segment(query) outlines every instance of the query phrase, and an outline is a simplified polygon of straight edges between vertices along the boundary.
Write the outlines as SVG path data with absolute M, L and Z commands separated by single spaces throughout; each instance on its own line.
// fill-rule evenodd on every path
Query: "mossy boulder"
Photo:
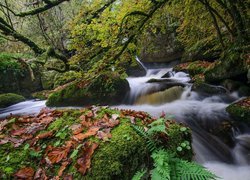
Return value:
M 175 71 L 183 71 L 188 73 L 192 76 L 194 76 L 198 74 L 202 74 L 209 70 L 210 69 L 215 65 L 215 63 L 204 61 L 195 61 L 193 62 L 182 63 L 178 65 L 177 65 L 172 69 Z
M 23 96 L 17 94 L 11 93 L 7 93 L 5 94 L 0 94 L 0 108 L 2 108 L 15 104 L 26 100 L 25 99 Z
M 58 90 L 50 95 L 46 104 L 46 105 L 51 106 L 79 105 L 81 106 L 85 105 L 94 104 L 108 105 L 115 104 L 122 101 L 126 94 L 129 90 L 129 85 L 126 79 L 120 78 L 120 74 L 113 72 L 108 73 L 102 73 L 96 77 L 90 78 L 75 82 L 71 83 L 64 88 Z
M 145 113 L 128 110 L 117 110 L 106 108 L 93 107 L 89 108 L 74 110 L 57 110 L 43 109 L 37 116 L 22 116 L 3 120 L 0 124 L 0 151 L 1 155 L 0 160 L 0 179 L 14 179 L 20 176 L 31 179 L 39 175 L 50 179 L 64 177 L 70 177 L 76 179 L 131 179 L 136 172 L 143 167 L 150 165 L 152 162 L 149 157 L 146 139 L 139 135 L 132 126 L 132 123 L 142 127 L 147 125 L 155 120 Z M 192 155 L 190 129 L 171 120 L 167 120 L 165 126 L 167 134 L 163 134 L 159 133 L 156 137 L 168 151 L 172 152 L 180 158 L 191 160 Z
M 73 71 L 66 71 L 68 72 L 56 74 L 54 83 L 54 87 L 52 88 L 56 88 L 63 85 L 73 81 L 76 80 L 76 79 L 81 77 L 81 74 L 79 72 Z
M 53 89 L 55 81 L 55 76 L 59 73 L 56 71 L 51 70 L 53 71 L 43 71 L 42 73 L 41 80 L 42 86 L 44 90 L 49 90 Z
M 0 87 L 0 93 L 16 93 L 21 94 L 25 96 L 29 96 L 31 92 L 34 92 L 42 89 L 41 84 L 40 78 L 40 74 L 41 66 L 35 64 L 31 62 L 26 61 L 26 57 L 23 55 L 18 54 L 14 54 L 0 53 L 0 80 L 1 78 Z M 29 67 L 33 70 L 33 74 L 35 78 L 36 79 L 32 79 Z M 23 62 L 18 60 L 22 58 Z
M 237 102 L 230 105 L 226 108 L 226 110 L 231 116 L 231 117 L 237 121 L 241 121 L 245 122 L 250 123 L 250 97 L 246 97 L 248 98 L 245 98 Z
M 219 82 L 226 79 L 232 79 L 239 80 L 243 82 L 247 82 L 247 76 L 248 68 L 247 61 L 243 59 L 239 58 L 237 59 L 224 59 L 220 61 L 212 68 L 205 72 L 205 78 L 207 82 Z

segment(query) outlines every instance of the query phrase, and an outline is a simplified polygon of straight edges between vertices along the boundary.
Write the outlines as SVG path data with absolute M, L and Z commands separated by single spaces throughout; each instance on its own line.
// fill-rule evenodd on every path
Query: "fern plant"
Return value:
M 196 163 L 183 160 L 179 158 L 175 157 L 174 153 L 168 152 L 161 146 L 159 140 L 155 139 L 155 135 L 159 133 L 163 133 L 167 134 L 165 123 L 166 123 L 166 119 L 160 118 L 148 125 L 149 128 L 146 131 L 142 126 L 132 125 L 132 126 L 137 133 L 147 141 L 147 147 L 151 153 L 151 157 L 153 161 L 154 168 L 151 170 L 145 171 L 147 170 L 138 171 L 134 176 L 132 180 L 141 180 L 145 176 L 146 172 L 150 172 L 151 179 L 154 180 L 209 180 L 213 180 L 218 177 L 200 165 Z

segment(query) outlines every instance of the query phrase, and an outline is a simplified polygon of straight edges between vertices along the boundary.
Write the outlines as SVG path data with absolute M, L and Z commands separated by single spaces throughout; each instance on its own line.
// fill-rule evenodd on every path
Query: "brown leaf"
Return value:
M 75 124 L 69 127 L 69 129 L 71 129 L 74 135 L 81 133 L 83 130 L 83 126 L 80 124 Z
M 13 130 L 9 133 L 11 133 L 11 135 L 15 136 L 19 136 L 25 133 L 26 133 L 26 129 L 25 128 L 21 128 L 19 129 Z
M 91 162 L 91 158 L 95 150 L 98 146 L 100 144 L 95 143 L 94 142 L 91 146 L 90 143 L 86 143 L 84 147 L 83 157 L 79 158 L 77 161 L 76 167 L 78 171 L 84 175 L 89 168 L 90 168 Z
M 81 115 L 83 116 L 78 117 L 82 120 L 81 123 L 83 127 L 87 127 L 87 128 L 91 126 L 92 126 L 92 122 L 89 121 L 86 115 Z
M 54 117 L 48 116 L 43 118 L 40 120 L 40 123 L 47 125 L 51 123 L 53 121 Z
M 40 168 L 36 171 L 34 178 L 34 180 L 48 180 L 48 177 L 47 177 L 45 172 L 44 169 Z
M 31 180 L 33 177 L 35 172 L 34 172 L 33 168 L 29 167 L 25 167 L 25 168 L 20 169 L 18 172 L 14 174 L 15 177 L 23 179 Z
M 37 139 L 42 139 L 50 137 L 54 136 L 53 135 L 53 131 L 47 131 L 49 132 L 45 132 L 40 134 L 35 137 Z
M 63 177 L 63 180 L 73 180 L 73 175 L 67 175 Z
M 104 129 L 103 131 L 99 131 L 97 132 L 97 136 L 98 138 L 104 140 L 102 141 L 106 141 L 113 136 L 111 135 L 110 131 L 110 128 L 108 129 Z
M 94 117 L 94 113 L 91 111 L 89 111 L 86 116 L 88 117 L 86 118 L 90 118 Z
M 62 162 L 62 164 L 58 172 L 58 176 L 61 177 L 63 174 L 63 172 L 66 168 L 71 162 L 69 161 L 64 161 L 66 162 Z
M 6 124 L 7 125 L 8 124 L 8 120 L 6 119 L 7 120 L 0 121 L 0 131 L 2 131 Z
M 4 139 L 0 140 L 0 146 L 1 144 L 5 144 L 9 142 L 10 142 L 14 144 L 14 147 L 18 147 L 24 143 L 22 142 L 26 141 L 23 139 L 19 139 L 11 137 L 5 137 Z
M 51 163 L 52 164 L 58 163 L 63 159 L 67 158 L 67 156 L 70 150 L 70 147 L 58 147 L 60 148 L 55 148 L 50 152 L 49 152 L 47 156 L 48 156 L 48 159 Z
M 96 135 L 97 131 L 101 128 L 99 127 L 92 127 L 85 133 L 80 133 L 76 135 L 73 136 L 73 139 L 80 141 L 85 139 L 91 136 Z

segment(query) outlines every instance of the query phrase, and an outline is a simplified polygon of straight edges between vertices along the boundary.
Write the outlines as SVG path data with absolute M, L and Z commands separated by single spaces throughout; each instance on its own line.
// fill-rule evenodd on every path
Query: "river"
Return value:
M 192 134 L 193 140 L 192 145 L 195 155 L 194 160 L 208 168 L 218 176 L 226 180 L 236 180 L 234 179 L 245 180 L 250 179 L 250 128 L 244 124 L 236 126 L 230 126 L 227 130 L 226 138 L 231 143 L 225 143 L 222 136 L 213 132 L 224 124 L 226 126 L 232 122 L 225 109 L 229 104 L 241 98 L 236 92 L 232 93 L 208 94 L 200 92 L 196 92 L 192 90 L 192 83 L 189 83 L 190 79 L 188 74 L 182 72 L 174 73 L 171 67 L 154 69 L 147 69 L 147 74 L 142 77 L 130 77 L 127 79 L 130 85 L 130 90 L 128 98 L 126 99 L 127 105 L 122 105 L 114 106 L 115 108 L 140 110 L 145 111 L 155 117 L 159 117 L 163 114 L 168 117 L 172 116 L 177 121 L 187 124 L 192 130 Z M 38 113 L 45 105 L 45 101 L 29 100 L 0 110 L 0 118 L 12 114 L 29 114 Z M 161 77 L 167 75 L 163 78 Z

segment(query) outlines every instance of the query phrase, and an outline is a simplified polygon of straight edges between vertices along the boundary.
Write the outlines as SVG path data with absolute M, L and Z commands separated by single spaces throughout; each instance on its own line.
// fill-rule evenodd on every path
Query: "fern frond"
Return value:
M 150 135 L 145 131 L 143 127 L 135 125 L 131 125 L 132 127 L 137 133 L 139 135 L 145 139 L 147 144 L 146 145 L 149 150 L 150 151 L 152 152 L 156 150 L 157 148 L 157 141 L 153 139 L 151 135 Z
M 144 175 L 145 175 L 146 171 L 147 170 L 139 170 L 141 171 L 137 171 L 135 175 L 133 176 L 132 180 L 141 180 Z
M 151 127 L 159 125 L 165 124 L 166 120 L 167 119 L 161 118 L 158 119 L 149 124 L 150 128 Z
M 176 175 L 176 179 L 189 180 L 194 180 L 192 179 L 201 180 L 214 180 L 218 177 L 206 169 L 202 166 L 196 163 L 192 162 L 190 162 L 183 160 L 175 158 L 174 157 L 175 165 Z
M 169 161 L 170 157 L 169 153 L 163 150 L 159 150 L 154 152 L 153 153 L 151 157 L 152 157 L 154 161 L 154 167 L 155 167 L 151 172 L 151 178 L 156 180 L 161 179 L 170 180 L 170 176 L 171 168 L 169 165 Z
M 145 131 L 143 127 L 132 124 L 131 126 L 137 133 L 139 135 L 142 137 L 146 138 L 147 140 L 149 137 L 149 136 L 146 131 Z
M 147 132 L 150 136 L 155 134 L 158 133 L 163 133 L 167 134 L 165 124 L 161 125 L 152 126 L 151 128 L 149 128 Z

